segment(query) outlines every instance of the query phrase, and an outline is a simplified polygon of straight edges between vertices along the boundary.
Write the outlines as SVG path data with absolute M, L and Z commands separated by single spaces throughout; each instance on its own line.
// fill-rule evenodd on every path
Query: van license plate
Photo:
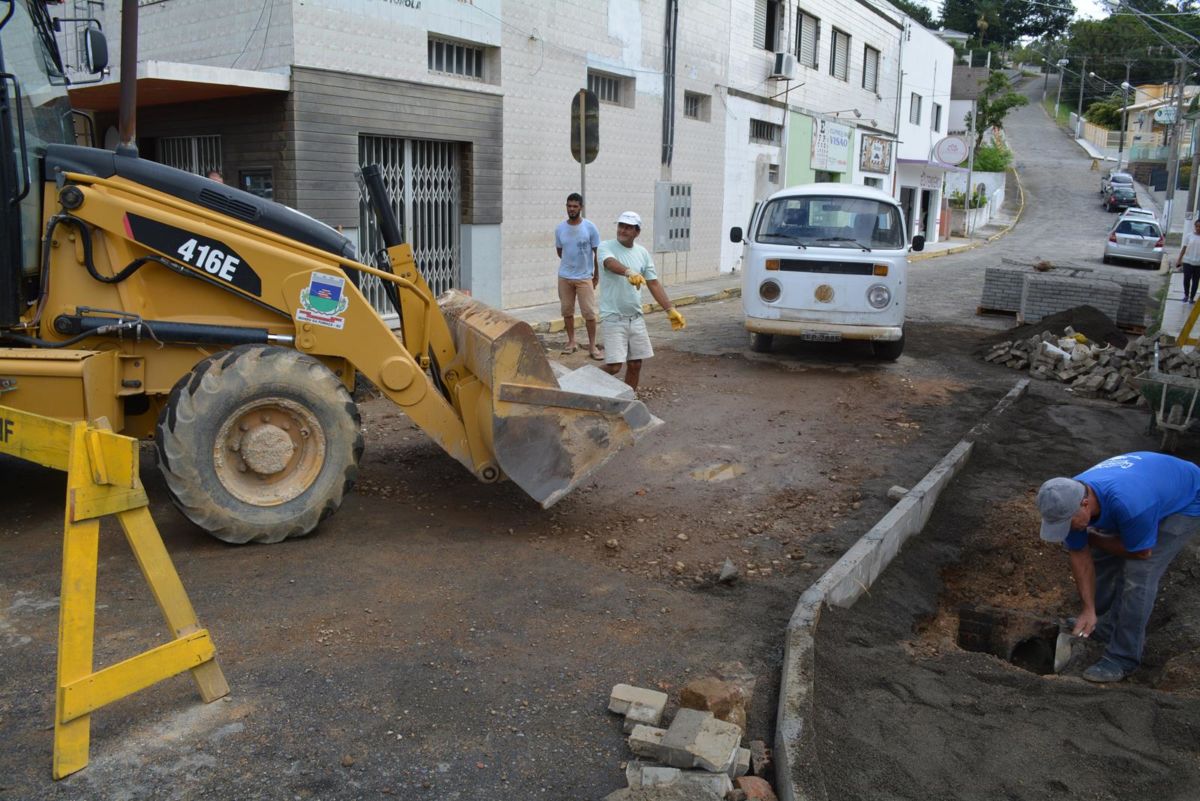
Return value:
M 841 333 L 827 332 L 808 331 L 800 333 L 800 338 L 806 341 L 829 342 L 840 342 L 842 338 Z

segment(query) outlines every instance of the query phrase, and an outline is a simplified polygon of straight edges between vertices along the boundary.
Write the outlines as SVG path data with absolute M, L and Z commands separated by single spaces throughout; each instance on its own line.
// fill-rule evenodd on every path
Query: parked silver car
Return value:
M 1119 219 L 1109 233 L 1104 249 L 1103 262 L 1109 265 L 1115 259 L 1131 260 L 1149 263 L 1156 267 L 1161 264 L 1165 242 L 1159 225 L 1156 221 L 1125 216 Z
M 1115 170 L 1108 170 L 1101 178 L 1100 189 L 1100 193 L 1104 195 L 1108 194 L 1114 186 L 1124 186 L 1133 190 L 1133 179 L 1132 175 L 1126 172 Z

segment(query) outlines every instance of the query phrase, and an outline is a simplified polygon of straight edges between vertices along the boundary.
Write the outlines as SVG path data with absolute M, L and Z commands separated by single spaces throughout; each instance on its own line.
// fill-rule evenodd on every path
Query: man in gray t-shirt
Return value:
M 598 230 L 591 222 L 582 216 L 582 195 L 571 192 L 566 201 L 567 218 L 556 227 L 555 234 L 556 251 L 560 259 L 558 278 L 558 292 L 567 340 L 563 354 L 572 354 L 577 350 L 574 320 L 574 311 L 577 298 L 589 339 L 589 352 L 592 359 L 603 359 L 596 341 L 598 311 L 595 290 L 599 278 L 598 265 L 595 254 L 600 242 Z

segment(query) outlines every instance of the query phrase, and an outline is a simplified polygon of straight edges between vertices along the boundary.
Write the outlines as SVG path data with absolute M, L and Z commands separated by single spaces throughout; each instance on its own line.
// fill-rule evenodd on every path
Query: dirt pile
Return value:
M 984 341 L 988 347 L 981 348 L 980 356 L 993 345 L 1000 342 L 1025 339 L 1049 331 L 1060 335 L 1068 327 L 1086 336 L 1089 341 L 1100 344 L 1109 344 L 1122 349 L 1128 342 L 1129 338 L 1116 324 L 1113 320 L 1096 308 L 1088 305 L 1082 305 L 1044 317 L 1037 321 L 1021 325 L 987 337 Z

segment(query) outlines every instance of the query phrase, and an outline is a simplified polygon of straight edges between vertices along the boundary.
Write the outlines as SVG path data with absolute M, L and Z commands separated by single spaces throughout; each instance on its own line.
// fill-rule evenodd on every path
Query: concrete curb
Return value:
M 824 605 L 829 604 L 847 608 L 866 592 L 899 552 L 903 544 L 924 527 L 941 492 L 969 459 L 976 441 L 998 417 L 1026 393 L 1031 379 L 1025 378 L 1018 381 L 981 421 L 974 427 L 874 526 L 813 584 L 802 594 L 786 629 L 784 660 L 781 681 L 774 752 L 776 765 L 776 792 L 780 801 L 823 801 L 828 798 L 812 746 L 816 736 L 813 724 L 816 628 Z M 808 768 L 807 786 L 796 787 L 795 769 L 802 766 Z
M 737 298 L 741 296 L 741 286 L 735 286 L 722 289 L 683 295 L 673 299 L 673 304 L 678 307 Z M 563 331 L 565 327 L 561 317 L 555 319 L 531 324 L 534 333 L 558 333 Z M 649 314 L 662 311 L 662 307 L 658 303 L 643 304 L 643 314 Z M 581 316 L 575 315 L 575 328 L 579 329 L 585 326 Z

